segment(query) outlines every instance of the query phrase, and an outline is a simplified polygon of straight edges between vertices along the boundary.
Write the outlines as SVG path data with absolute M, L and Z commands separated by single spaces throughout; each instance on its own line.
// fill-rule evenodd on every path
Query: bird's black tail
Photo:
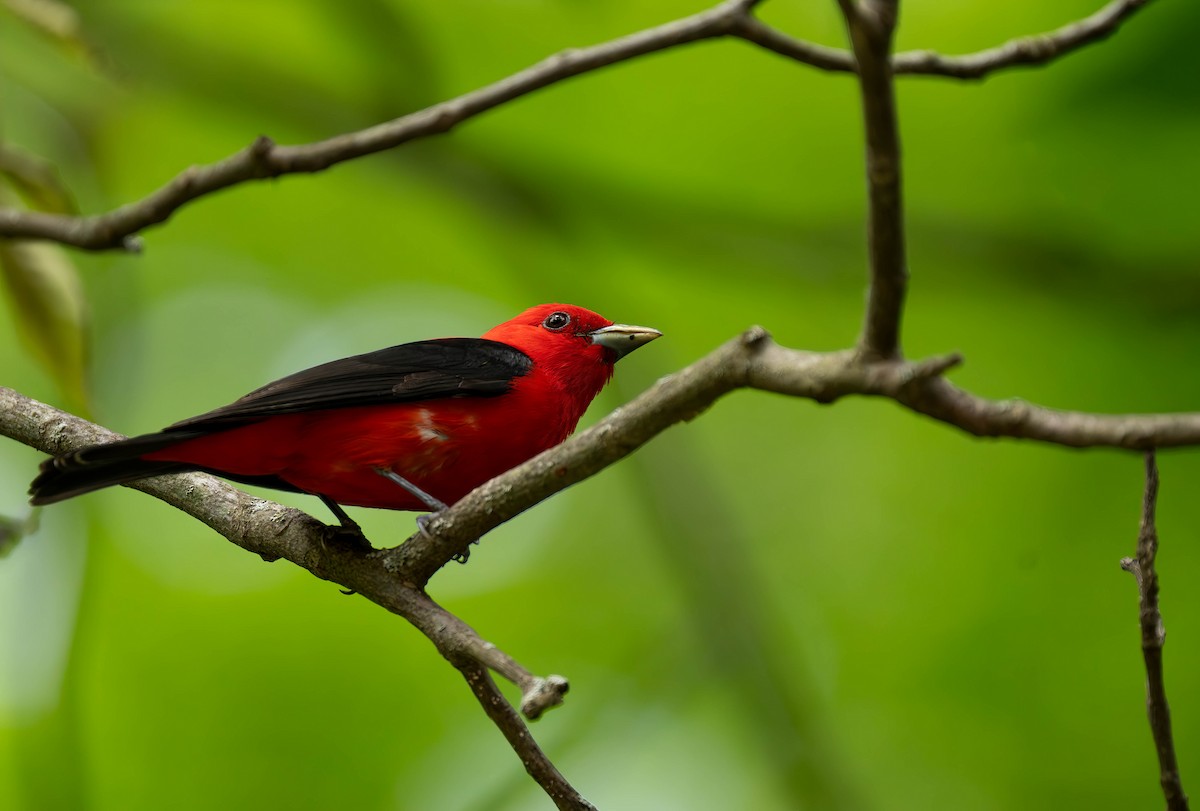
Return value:
M 39 474 L 30 485 L 31 503 L 35 505 L 49 504 L 106 487 L 164 474 L 184 472 L 196 468 L 185 463 L 142 459 L 143 455 L 178 443 L 190 436 L 173 432 L 144 435 L 107 444 L 95 446 L 49 459 L 42 463 Z

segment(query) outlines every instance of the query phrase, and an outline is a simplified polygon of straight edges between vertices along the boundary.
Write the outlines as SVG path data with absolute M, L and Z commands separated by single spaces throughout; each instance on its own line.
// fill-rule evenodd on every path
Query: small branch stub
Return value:
M 537 720 L 547 710 L 562 704 L 566 693 L 569 689 L 569 682 L 565 677 L 557 675 L 552 675 L 536 679 L 524 690 L 520 708 L 523 715 L 530 720 Z

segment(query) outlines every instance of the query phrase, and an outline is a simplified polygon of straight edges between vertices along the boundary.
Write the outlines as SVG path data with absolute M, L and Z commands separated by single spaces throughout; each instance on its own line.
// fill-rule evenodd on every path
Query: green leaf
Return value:
M 0 240 L 0 263 L 19 334 L 33 353 L 56 380 L 70 408 L 77 413 L 87 415 L 88 400 L 85 382 L 87 308 L 82 285 L 76 269 L 62 248 L 49 243 Z
M 75 215 L 79 212 L 72 195 L 62 180 L 53 164 L 14 146 L 0 143 L 0 175 L 5 177 L 30 206 L 36 209 L 49 212 Z

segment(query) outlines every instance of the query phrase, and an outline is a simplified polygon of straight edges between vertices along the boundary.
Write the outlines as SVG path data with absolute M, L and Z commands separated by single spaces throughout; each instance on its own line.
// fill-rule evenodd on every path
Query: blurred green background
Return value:
M 568 704 L 532 727 L 564 774 L 601 809 L 1118 809 L 1162 807 L 1145 716 L 1134 581 L 1117 564 L 1134 546 L 1141 494 L 1140 456 L 973 439 L 882 401 L 848 400 L 830 407 L 742 391 L 623 462 L 514 521 L 433 580 L 431 594 L 533 670 L 571 678 Z M 58 326 L 60 378 L 35 358 L 7 301 L 0 323 L 0 383 L 133 434 L 218 406 L 272 378 L 324 360 L 428 336 L 477 334 L 535 302 L 571 301 L 668 336 L 625 362 L 585 424 L 756 322 L 788 346 L 832 350 L 855 341 L 864 293 L 862 145 L 854 80 L 815 71 L 733 40 L 663 53 L 559 84 L 468 123 L 452 134 L 306 176 L 241 186 L 195 203 L 146 234 L 144 255 L 61 253 L 78 267 L 91 319 Z M 551 808 L 450 666 L 404 622 L 285 563 L 264 564 L 171 508 L 123 489 L 45 509 L 39 530 L 0 562 L 0 809 L 313 808 L 510 810 Z M 1095 411 L 1197 410 L 1200 385 L 1189 361 L 1200 338 L 1200 255 L 1196 3 L 1153 3 L 1114 38 L 1043 70 L 1014 70 L 975 84 L 908 78 L 900 83 L 913 279 L 904 335 L 911 356 L 961 349 L 969 362 L 952 378 L 977 393 Z M 53 162 L 86 213 L 141 198 L 190 164 L 216 161 L 265 133 L 284 143 L 307 142 L 395 117 L 503 77 L 565 47 L 592 44 L 704 8 L 701 2 L 165 2 L 80 0 L 85 41 L 45 35 L 0 3 L 0 139 Z M 1200 779 L 1200 500 L 1200 456 L 1178 450 L 1162 455 L 1161 558 L 1168 680 L 1185 788 Z M 963 53 L 1094 12 L 1100 0 L 993 2 L 906 1 L 898 46 Z M 798 36 L 841 46 L 836 3 L 776 0 L 760 16 Z M 39 453 L 0 440 L 0 513 L 20 520 Z M 412 531 L 411 515 L 356 512 L 378 544 L 392 544 Z M 80 335 L 88 339 L 87 395 L 71 379 Z M 285 499 L 326 518 L 315 499 Z

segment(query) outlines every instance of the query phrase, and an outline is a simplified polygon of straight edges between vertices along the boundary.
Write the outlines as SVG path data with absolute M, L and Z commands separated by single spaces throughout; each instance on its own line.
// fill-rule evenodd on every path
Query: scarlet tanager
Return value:
M 204 471 L 238 482 L 317 495 L 349 530 L 358 528 L 339 505 L 415 511 L 436 510 L 453 503 L 479 485 L 564 440 L 573 431 L 587 407 L 612 376 L 615 361 L 662 334 L 650 328 L 616 324 L 589 310 L 565 304 L 546 304 L 532 308 L 476 338 L 447 338 L 414 342 L 326 363 L 275 381 L 223 407 L 177 423 L 161 431 L 68 453 L 45 461 L 30 490 L 32 504 L 47 504 L 109 486 L 170 473 Z

